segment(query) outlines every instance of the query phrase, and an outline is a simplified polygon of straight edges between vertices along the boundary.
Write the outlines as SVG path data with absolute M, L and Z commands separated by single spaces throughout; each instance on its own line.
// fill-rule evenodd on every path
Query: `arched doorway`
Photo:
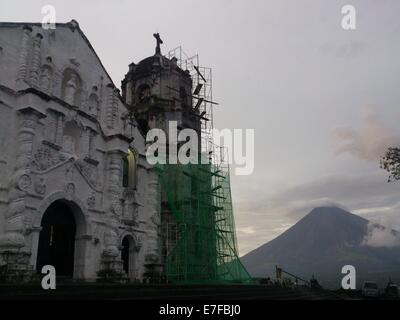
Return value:
M 135 258 L 134 241 L 132 236 L 128 235 L 122 239 L 121 259 L 123 263 L 123 269 L 131 281 L 135 279 Z
M 36 269 L 39 274 L 44 265 L 51 265 L 55 267 L 57 276 L 73 277 L 74 271 L 75 240 L 76 234 L 76 223 L 72 209 L 68 204 L 60 200 L 57 200 L 51 204 L 45 212 L 42 218 L 41 225 L 42 230 L 40 231 L 38 248 L 37 263 Z

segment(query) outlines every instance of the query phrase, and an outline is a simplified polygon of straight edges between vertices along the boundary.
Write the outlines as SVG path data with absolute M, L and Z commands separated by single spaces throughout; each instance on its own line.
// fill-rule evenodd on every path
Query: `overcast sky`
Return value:
M 163 52 L 181 45 L 188 54 L 200 53 L 200 64 L 213 68 L 214 99 L 220 103 L 215 112 L 215 127 L 220 128 L 255 128 L 255 171 L 251 176 L 232 177 L 235 216 L 240 250 L 243 254 L 272 239 L 296 222 L 316 205 L 337 204 L 369 219 L 400 228 L 400 183 L 388 184 L 386 173 L 379 168 L 379 158 L 388 145 L 400 145 L 400 0 L 349 0 L 345 1 L 307 0 L 183 0 L 135 1 L 131 0 L 41 1 L 0 0 L 0 21 L 42 21 L 41 7 L 46 4 L 55 5 L 58 23 L 76 19 L 116 84 L 119 85 L 131 62 L 137 62 L 154 53 L 153 33 L 159 31 L 164 41 Z M 347 3 L 356 7 L 357 30 L 346 31 L 341 28 L 341 9 Z

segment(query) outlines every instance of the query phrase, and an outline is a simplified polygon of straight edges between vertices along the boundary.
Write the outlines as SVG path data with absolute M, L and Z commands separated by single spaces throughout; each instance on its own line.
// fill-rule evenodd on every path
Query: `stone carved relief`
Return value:
M 142 241 L 142 237 L 137 235 L 134 235 L 134 248 L 136 252 L 140 251 L 140 248 L 141 250 L 143 244 Z
M 44 65 L 41 69 L 40 80 L 40 88 L 44 91 L 50 94 L 51 94 L 52 84 L 52 80 L 53 72 L 52 68 L 48 65 Z
M 27 174 L 22 174 L 18 179 L 17 184 L 17 188 L 22 191 L 27 192 L 30 188 L 32 185 L 32 181 L 31 177 Z
M 59 153 L 53 149 L 48 146 L 43 146 L 37 149 L 36 153 L 34 155 L 34 159 L 33 164 L 40 170 L 46 170 L 58 164 L 61 160 Z
M 31 36 L 32 28 L 29 26 L 24 26 L 23 29 L 23 36 L 22 36 L 20 48 L 19 53 L 19 65 L 17 77 L 17 80 L 26 80 L 28 68 L 28 58 L 30 50 L 29 45 L 31 40 Z
M 112 85 L 114 84 L 108 84 L 106 87 L 106 95 L 105 100 L 106 108 L 106 118 L 107 128 L 112 129 L 113 129 L 116 123 L 117 117 L 118 119 L 118 104 L 117 100 L 118 93 L 117 89 Z
M 25 244 L 25 239 L 24 235 L 25 231 L 24 217 L 25 203 L 24 199 L 16 199 L 11 202 L 5 216 L 6 218 L 5 233 L 0 238 L 0 247 L 13 248 L 22 248 Z
M 29 82 L 34 86 L 38 86 L 38 82 L 40 74 L 41 56 L 41 39 L 42 41 L 43 37 L 39 32 L 33 40 L 33 45 L 30 68 Z
M 124 220 L 127 220 L 128 224 L 131 225 L 136 226 L 138 225 L 138 208 L 136 204 L 135 195 L 135 189 L 131 188 L 125 188 L 123 192 L 124 206 Z
M 36 125 L 36 121 L 34 120 L 28 119 L 26 119 L 21 121 L 21 128 L 26 128 L 35 129 Z
M 159 258 L 157 254 L 151 253 L 150 253 L 146 255 L 145 259 L 146 263 L 153 264 L 155 264 L 159 262 Z
M 75 193 L 75 187 L 74 183 L 68 183 L 65 188 L 66 192 L 69 196 L 73 196 Z
M 89 208 L 93 209 L 95 207 L 96 203 L 96 196 L 95 192 L 92 191 L 90 194 L 90 195 L 87 200 L 87 204 Z
M 104 255 L 108 256 L 115 257 L 119 255 L 118 244 L 118 237 L 117 233 L 113 230 L 112 229 L 105 232 L 104 237 L 105 248 L 104 251 Z
M 46 186 L 44 178 L 40 177 L 38 181 L 36 181 L 35 185 L 35 189 L 36 193 L 40 194 L 41 195 L 45 194 L 46 192 Z
M 80 150 L 79 149 L 79 142 L 81 138 L 82 134 L 82 129 L 79 123 L 74 119 L 73 119 L 66 122 L 63 129 L 62 147 L 62 151 L 67 154 L 70 155 L 77 157 L 78 154 Z
M 112 201 L 111 206 L 111 211 L 117 218 L 121 218 L 122 214 L 122 207 L 120 199 L 119 200 L 118 196 L 115 196 Z
M 66 178 L 68 181 L 72 181 L 74 177 L 75 167 L 73 163 L 71 165 L 67 166 L 66 171 L 65 169 L 65 174 Z

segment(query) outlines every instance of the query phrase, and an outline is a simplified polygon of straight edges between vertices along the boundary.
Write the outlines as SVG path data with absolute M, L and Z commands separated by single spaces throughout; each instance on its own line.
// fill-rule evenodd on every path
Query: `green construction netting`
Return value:
M 166 258 L 166 277 L 169 282 L 180 283 L 252 283 L 251 278 L 239 260 L 237 246 L 229 177 L 229 170 L 224 170 L 213 165 L 205 164 L 166 164 L 155 166 L 167 206 L 170 213 L 174 220 L 173 227 L 169 227 L 165 237 L 169 243 Z

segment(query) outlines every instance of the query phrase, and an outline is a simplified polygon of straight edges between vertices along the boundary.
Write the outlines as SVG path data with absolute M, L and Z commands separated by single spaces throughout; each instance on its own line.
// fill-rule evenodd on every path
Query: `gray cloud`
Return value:
M 384 247 L 391 248 L 400 246 L 400 237 L 398 233 L 388 228 L 378 225 L 374 223 L 369 223 L 368 228 L 368 232 L 367 236 L 363 239 L 362 244 L 367 246 L 376 247 Z
M 348 153 L 357 158 L 363 160 L 377 162 L 382 157 L 389 146 L 396 146 L 400 144 L 400 136 L 394 135 L 390 131 L 382 122 L 378 115 L 372 109 L 368 108 L 369 109 L 364 109 L 364 113 L 362 117 L 362 126 L 359 130 L 349 127 L 345 127 L 335 128 L 333 131 L 333 137 L 336 150 L 336 154 Z

